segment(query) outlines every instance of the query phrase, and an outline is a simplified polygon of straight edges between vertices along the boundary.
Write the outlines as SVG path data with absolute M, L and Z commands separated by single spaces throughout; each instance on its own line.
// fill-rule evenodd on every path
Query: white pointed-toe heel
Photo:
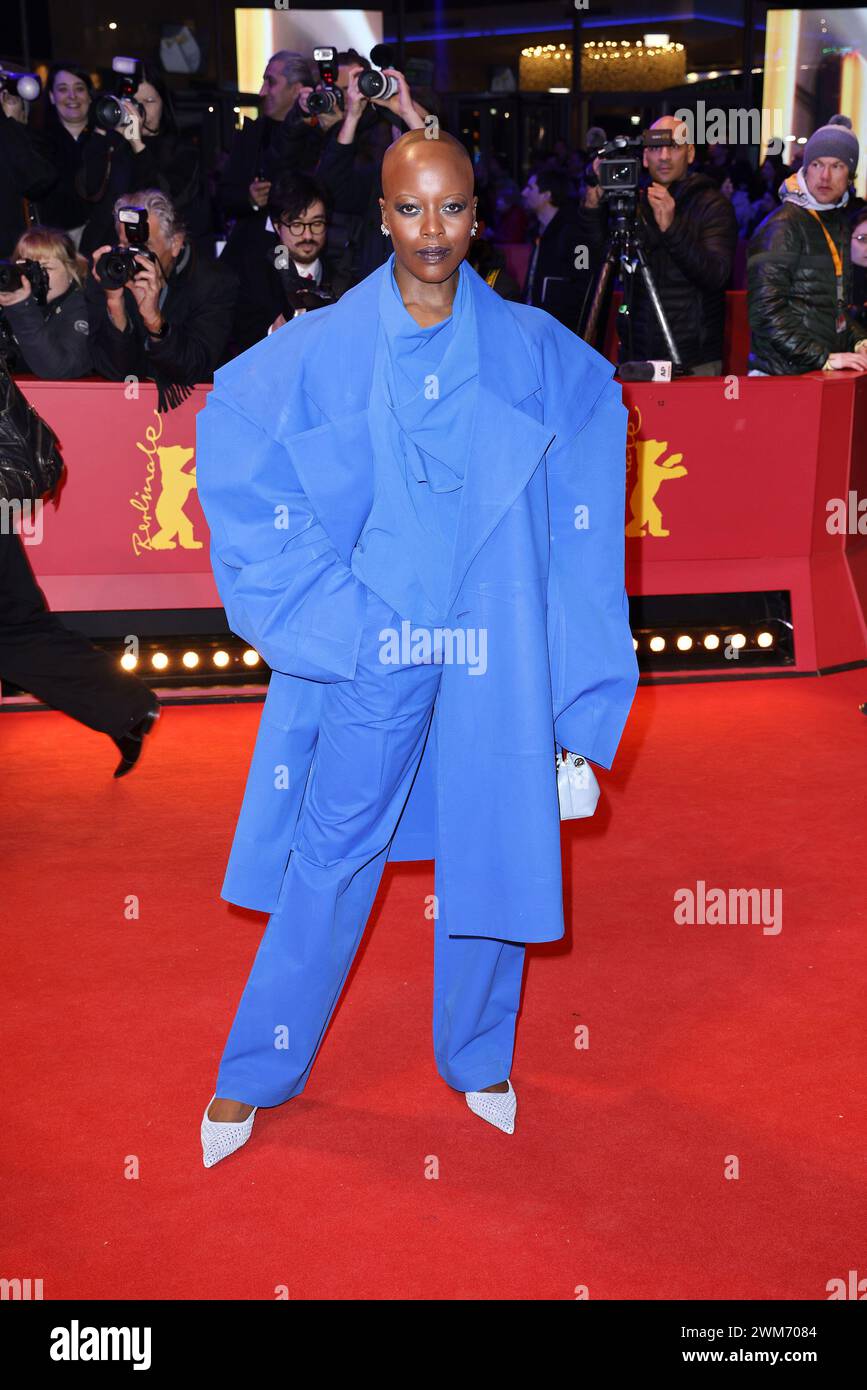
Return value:
M 201 1137 L 204 1167 L 209 1168 L 245 1144 L 250 1137 L 256 1112 L 259 1107 L 254 1107 L 247 1119 L 241 1122 L 221 1122 L 210 1120 L 207 1113 L 216 1096 L 216 1092 L 205 1108 L 201 1129 Z
M 507 1092 L 471 1091 L 465 1093 L 468 1106 L 476 1114 L 506 1133 L 513 1134 L 517 1102 L 516 1094 L 509 1078 Z

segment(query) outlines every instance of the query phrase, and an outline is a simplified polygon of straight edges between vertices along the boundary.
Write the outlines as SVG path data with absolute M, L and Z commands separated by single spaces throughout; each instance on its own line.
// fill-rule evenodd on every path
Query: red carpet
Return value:
M 596 820 L 567 827 L 563 842 L 571 928 L 564 943 L 530 949 L 513 1075 L 520 1100 L 514 1137 L 488 1128 L 434 1072 L 430 1019 L 432 937 L 423 902 L 433 889 L 430 865 L 388 869 L 366 940 L 304 1096 L 258 1114 L 250 1145 L 211 1171 L 202 1167 L 198 1132 L 227 1030 L 266 919 L 222 904 L 218 893 L 260 707 L 169 707 L 136 772 L 114 782 L 112 745 L 57 713 L 0 716 L 4 988 L 3 1277 L 42 1278 L 45 1298 L 272 1299 L 282 1285 L 293 1299 L 571 1299 L 582 1284 L 594 1299 L 825 1299 L 827 1281 L 865 1267 L 865 981 L 864 812 L 867 671 L 826 678 L 641 689 L 614 774 L 600 774 L 604 796 Z M 761 925 L 676 924 L 673 894 L 701 880 L 710 887 L 782 889 L 782 931 L 764 935 Z M 575 1027 L 588 1025 L 589 1048 L 575 1049 Z

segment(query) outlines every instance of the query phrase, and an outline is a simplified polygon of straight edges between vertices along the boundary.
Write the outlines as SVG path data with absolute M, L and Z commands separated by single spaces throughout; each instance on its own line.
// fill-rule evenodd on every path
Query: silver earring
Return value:
M 381 231 L 384 236 L 390 235 L 389 230 L 384 223 L 381 223 Z
M 471 236 L 475 236 L 477 232 L 478 228 L 478 222 L 474 220 L 471 230 Z

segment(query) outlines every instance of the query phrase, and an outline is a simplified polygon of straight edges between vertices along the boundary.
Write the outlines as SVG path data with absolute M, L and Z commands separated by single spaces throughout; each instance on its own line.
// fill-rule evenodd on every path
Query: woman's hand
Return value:
M 381 70 L 385 75 L 394 77 L 398 85 L 398 91 L 389 99 L 371 98 L 372 104 L 386 108 L 399 117 L 411 129 L 424 128 L 426 112 L 423 107 L 413 101 L 404 75 L 394 68 L 385 68 Z
M 145 149 L 141 133 L 142 119 L 141 114 L 130 99 L 121 99 L 121 104 L 128 117 L 127 122 L 117 128 L 119 134 L 129 142 L 134 152 L 138 153 Z
M 0 93 L 0 107 L 7 118 L 16 120 L 23 124 L 27 125 L 27 113 L 24 101 L 17 93 L 11 93 L 4 89 Z
M 22 275 L 22 285 L 20 289 L 4 293 L 0 293 L 0 307 L 5 307 L 17 303 L 22 302 L 29 298 L 32 292 L 30 283 L 27 277 Z

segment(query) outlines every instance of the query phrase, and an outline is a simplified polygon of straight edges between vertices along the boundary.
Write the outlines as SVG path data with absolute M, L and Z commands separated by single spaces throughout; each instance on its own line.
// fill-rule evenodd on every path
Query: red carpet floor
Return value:
M 389 868 L 355 969 L 303 1096 L 258 1115 L 250 1145 L 210 1171 L 202 1167 L 198 1131 L 225 1037 L 266 919 L 225 905 L 217 896 L 259 713 L 258 706 L 168 708 L 135 773 L 115 782 L 110 742 L 56 713 L 0 715 L 5 1083 L 1 1276 L 42 1278 L 45 1298 L 272 1299 L 283 1285 L 292 1299 L 571 1299 L 582 1285 L 593 1299 L 825 1299 L 829 1279 L 867 1274 L 865 1171 L 865 771 L 867 671 L 826 678 L 643 689 L 596 818 L 563 832 L 570 928 L 565 942 L 530 949 L 513 1075 L 520 1100 L 512 1138 L 485 1125 L 435 1074 L 430 1037 L 432 938 L 423 900 L 433 890 L 431 865 Z M 782 931 L 765 935 L 760 924 L 677 925 L 673 894 L 702 880 L 710 887 L 781 889 Z M 574 1046 L 579 1026 L 588 1026 L 589 1047 Z

